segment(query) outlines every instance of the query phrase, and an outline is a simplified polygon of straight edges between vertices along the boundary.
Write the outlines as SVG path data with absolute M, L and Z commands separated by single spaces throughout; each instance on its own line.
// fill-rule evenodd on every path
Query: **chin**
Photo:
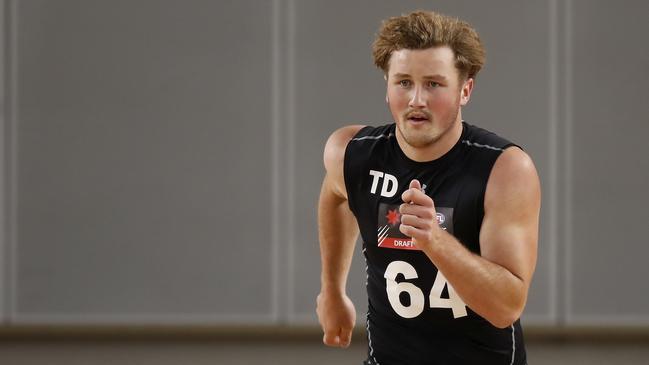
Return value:
M 423 148 L 435 143 L 440 137 L 435 136 L 423 135 L 418 135 L 412 136 L 404 135 L 404 140 L 411 146 L 417 148 Z
M 440 135 L 435 129 L 432 124 L 422 125 L 415 127 L 410 125 L 409 121 L 402 121 L 398 126 L 400 133 L 407 144 L 416 148 L 425 147 L 435 142 L 439 139 Z
M 440 135 L 428 129 L 426 130 L 411 130 L 401 131 L 403 138 L 410 146 L 418 148 L 428 146 L 434 143 L 439 139 Z

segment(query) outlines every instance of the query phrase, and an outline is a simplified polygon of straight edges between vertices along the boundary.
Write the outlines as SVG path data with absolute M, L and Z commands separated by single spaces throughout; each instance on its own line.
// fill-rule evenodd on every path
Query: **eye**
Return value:
M 440 84 L 434 81 L 430 81 L 429 80 L 428 85 L 430 88 L 435 88 L 439 86 L 440 86 Z
M 400 80 L 399 83 L 400 86 L 406 88 L 404 87 L 409 87 L 411 85 L 411 81 L 406 79 L 404 80 Z

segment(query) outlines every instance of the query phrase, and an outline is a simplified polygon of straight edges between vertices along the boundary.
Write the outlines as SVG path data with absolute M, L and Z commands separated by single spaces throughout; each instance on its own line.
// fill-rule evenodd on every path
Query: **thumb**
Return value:
M 418 190 L 421 190 L 421 186 L 420 182 L 416 179 L 413 179 L 410 183 L 409 188 L 414 188 Z

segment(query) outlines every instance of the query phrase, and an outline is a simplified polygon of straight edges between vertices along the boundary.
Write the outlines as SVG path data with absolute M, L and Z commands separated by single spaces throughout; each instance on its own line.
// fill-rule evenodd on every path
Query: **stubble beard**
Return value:
M 417 148 L 427 147 L 435 143 L 445 135 L 455 124 L 459 112 L 460 106 L 458 104 L 449 119 L 444 123 L 440 124 L 431 117 L 425 129 L 419 130 L 408 127 L 408 122 L 404 114 L 401 119 L 401 123 L 397 123 L 397 127 L 405 142 L 412 147 Z

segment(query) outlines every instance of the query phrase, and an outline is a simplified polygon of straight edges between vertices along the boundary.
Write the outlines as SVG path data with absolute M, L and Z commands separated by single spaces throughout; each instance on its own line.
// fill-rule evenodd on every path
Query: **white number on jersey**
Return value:
M 416 270 L 413 266 L 406 262 L 402 261 L 393 261 L 387 266 L 384 276 L 386 280 L 386 288 L 388 299 L 394 311 L 401 316 L 405 318 L 413 318 L 421 314 L 424 309 L 424 296 L 423 291 L 412 283 L 404 282 L 396 283 L 396 277 L 401 273 L 405 279 L 413 279 L 418 277 Z M 429 304 L 430 308 L 448 308 L 452 309 L 454 318 L 458 318 L 467 316 L 466 305 L 457 294 L 453 288 L 440 271 L 438 271 L 429 296 Z M 405 291 L 410 297 L 410 306 L 404 306 L 401 302 L 399 295 Z M 449 299 L 441 297 L 444 286 L 448 287 Z
M 403 282 L 397 283 L 396 278 L 399 273 L 403 274 L 406 279 L 413 279 L 418 277 L 415 268 L 411 265 L 403 261 L 393 261 L 388 266 L 384 275 L 386 279 L 386 288 L 390 304 L 397 314 L 405 318 L 413 318 L 421 314 L 424 308 L 424 295 L 421 289 L 411 283 Z M 401 302 L 399 297 L 401 292 L 407 292 L 410 297 L 410 306 L 404 306 Z
M 454 318 L 458 318 L 467 316 L 466 305 L 457 294 L 452 286 L 447 281 L 441 271 L 438 272 L 433 285 L 429 296 L 430 306 L 432 308 L 448 308 L 452 309 Z M 441 297 L 443 289 L 445 285 L 447 286 L 449 298 L 447 299 Z

